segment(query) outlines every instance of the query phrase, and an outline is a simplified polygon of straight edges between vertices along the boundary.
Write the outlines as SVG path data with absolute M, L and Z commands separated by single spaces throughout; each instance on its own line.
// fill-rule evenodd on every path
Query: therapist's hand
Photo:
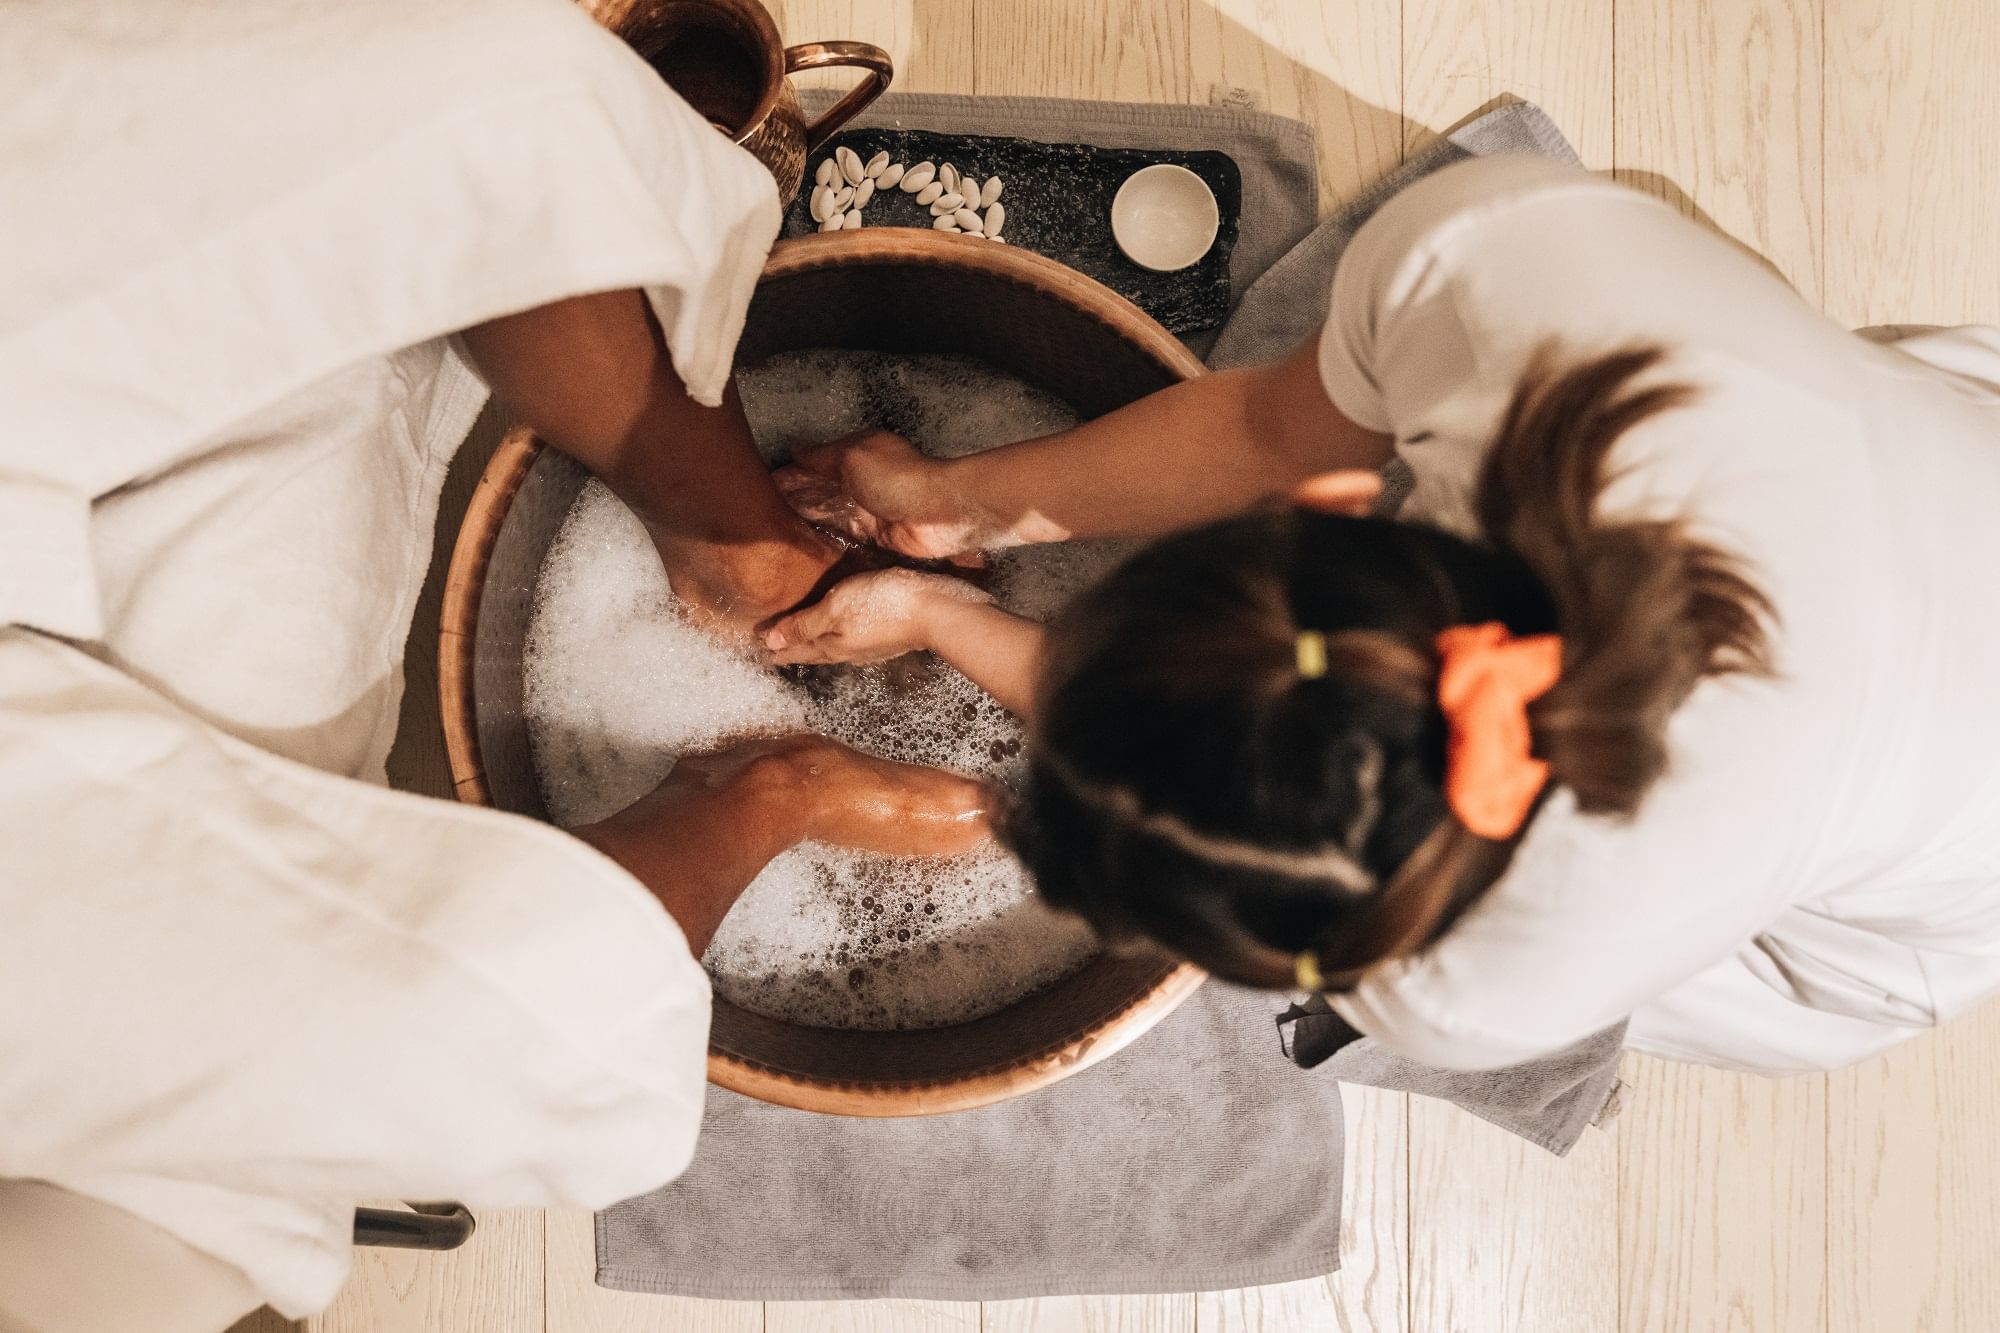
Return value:
M 461 331 L 460 342 L 500 401 L 541 437 L 594 472 L 647 525 L 674 591 L 702 624 L 728 635 L 747 637 L 756 626 L 806 600 L 841 553 L 841 545 L 807 525 L 781 498 L 760 455 L 733 384 L 719 407 L 701 407 L 685 391 L 643 292 L 622 290 L 575 297 L 507 316 Z
M 935 647 L 934 614 L 944 606 L 966 602 L 991 603 L 990 595 L 959 578 L 895 567 L 845 578 L 811 607 L 779 618 L 764 634 L 764 644 L 778 665 L 879 662 Z
M 878 545 L 917 559 L 967 559 L 984 550 L 1021 544 L 1008 526 L 971 503 L 954 486 L 950 464 L 924 456 L 907 439 L 886 431 L 869 431 L 838 441 L 798 450 L 791 465 L 774 474 L 779 488 L 792 507 L 806 519 L 862 543 Z

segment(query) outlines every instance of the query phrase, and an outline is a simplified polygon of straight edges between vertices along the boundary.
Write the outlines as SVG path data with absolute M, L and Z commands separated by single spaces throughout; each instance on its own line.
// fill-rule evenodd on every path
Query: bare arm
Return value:
M 748 624 L 798 603 L 834 558 L 832 549 L 791 511 L 770 480 L 732 387 L 722 407 L 706 408 L 688 398 L 642 292 L 622 290 L 573 298 L 491 321 L 462 332 L 461 342 L 498 397 L 545 440 L 571 455 L 609 486 L 650 528 L 677 593 L 732 623 Z
M 1030 719 L 1046 631 L 1042 625 L 1012 614 L 992 604 L 941 599 L 928 610 L 924 624 L 926 647 L 970 679 L 1003 707 L 1023 719 Z
M 1309 477 L 1341 469 L 1378 469 L 1390 456 L 1391 437 L 1360 428 L 1333 406 L 1319 379 L 1316 338 L 1273 365 L 1220 372 L 1161 391 L 1069 431 L 947 462 L 924 459 L 897 437 L 877 435 L 801 453 L 798 467 L 785 479 L 794 503 L 816 517 L 837 519 L 856 536 L 882 542 L 912 555 L 937 558 L 974 549 L 1102 536 L 1150 537 L 1240 512 L 1263 500 L 1287 493 Z
M 1318 373 L 1316 339 L 1274 365 L 1220 372 L 1168 388 L 1067 432 L 968 457 L 946 465 L 946 481 L 972 504 L 1003 519 L 1026 542 L 1056 542 L 1082 537 L 1151 537 L 1228 516 L 1287 492 L 1311 475 L 1343 468 L 1376 468 L 1389 459 L 1389 438 L 1363 430 L 1340 414 L 1325 394 Z
M 986 594 L 960 579 L 901 568 L 854 576 L 836 585 L 820 603 L 777 620 L 766 633 L 765 644 L 779 664 L 880 662 L 915 651 L 931 651 L 960 671 L 1007 709 L 1024 718 L 1030 714 L 1044 636 L 1044 627 L 999 608 Z

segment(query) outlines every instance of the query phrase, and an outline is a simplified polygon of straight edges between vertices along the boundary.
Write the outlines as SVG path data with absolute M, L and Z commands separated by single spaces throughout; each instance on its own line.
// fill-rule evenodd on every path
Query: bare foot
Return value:
M 676 597 L 688 605 L 695 619 L 710 629 L 733 636 L 750 636 L 762 625 L 810 600 L 847 549 L 839 540 L 801 523 L 791 539 L 730 546 L 690 541 L 656 531 L 654 540 Z
M 989 839 L 996 793 L 984 783 L 940 770 L 876 758 L 824 736 L 798 735 L 738 743 L 708 756 L 683 758 L 674 773 L 716 785 L 740 780 L 752 765 L 769 771 L 763 780 L 780 784 L 791 793 L 806 818 L 807 837 L 835 845 L 898 855 L 943 856 L 963 853 Z

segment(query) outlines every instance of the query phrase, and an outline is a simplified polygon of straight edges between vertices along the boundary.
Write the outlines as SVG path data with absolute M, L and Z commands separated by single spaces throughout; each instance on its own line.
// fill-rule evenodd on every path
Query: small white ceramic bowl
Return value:
M 1219 208 L 1213 192 L 1197 174 L 1180 165 L 1158 164 L 1141 169 L 1123 182 L 1114 198 L 1111 213 L 1113 235 L 1124 255 L 1143 267 L 1162 272 L 1181 270 L 1198 262 L 1213 245 L 1219 226 Z

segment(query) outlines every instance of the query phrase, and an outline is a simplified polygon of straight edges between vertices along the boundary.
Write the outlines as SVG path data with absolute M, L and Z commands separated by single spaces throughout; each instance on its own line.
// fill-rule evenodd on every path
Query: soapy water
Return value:
M 615 812 L 660 783 L 678 757 L 753 736 L 810 730 L 871 753 L 1011 784 L 1021 776 L 1023 740 L 1020 723 L 964 677 L 925 654 L 875 666 L 777 673 L 696 628 L 682 615 L 641 522 L 594 480 L 576 500 L 540 572 L 524 656 L 525 710 L 534 760 L 549 811 L 565 827 L 588 823 Z M 807 843 L 776 858 L 726 917 L 704 959 L 719 996 L 776 1018 L 828 1027 L 884 1029 L 939 1027 L 991 1013 L 1067 975 L 1096 951 L 1088 928 L 1040 903 L 1020 863 L 994 846 L 953 858 L 893 857 Z M 956 357 L 817 350 L 781 355 L 738 375 L 746 414 L 767 461 L 782 462 L 794 448 L 874 427 L 896 431 L 937 457 L 953 457 L 1065 428 L 1077 420 L 1065 404 L 983 363 Z M 1006 551 L 994 559 L 991 592 L 1007 608 L 1043 619 L 1116 563 L 1124 549 L 1105 542 Z

